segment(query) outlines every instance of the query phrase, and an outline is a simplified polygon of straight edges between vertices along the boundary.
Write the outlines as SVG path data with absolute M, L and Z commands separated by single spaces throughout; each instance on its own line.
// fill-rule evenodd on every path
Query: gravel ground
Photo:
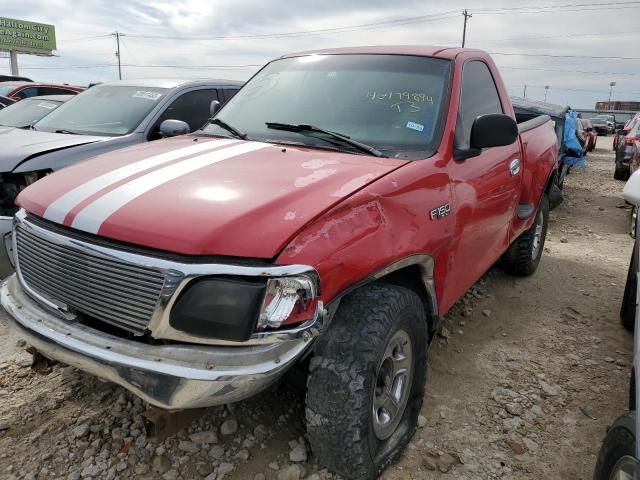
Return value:
M 623 330 L 617 317 L 633 241 L 627 234 L 629 213 L 621 199 L 622 182 L 614 182 L 611 137 L 599 138 L 599 149 L 589 155 L 587 171 L 570 175 L 565 184 L 565 203 L 553 212 L 543 260 L 537 273 L 529 279 L 515 279 L 494 268 L 448 314 L 445 328 L 431 348 L 428 390 L 417 434 L 401 458 L 386 470 L 383 479 L 591 479 L 597 452 L 607 425 L 626 408 L 633 337 Z M 302 395 L 281 385 L 249 401 L 212 409 L 179 434 L 163 442 L 145 439 L 142 414 L 147 406 L 121 388 L 100 381 L 70 367 L 55 365 L 47 376 L 33 372 L 22 342 L 6 328 L 0 313 L 0 479 L 134 478 L 141 479 L 328 479 L 337 478 L 317 464 L 304 437 Z

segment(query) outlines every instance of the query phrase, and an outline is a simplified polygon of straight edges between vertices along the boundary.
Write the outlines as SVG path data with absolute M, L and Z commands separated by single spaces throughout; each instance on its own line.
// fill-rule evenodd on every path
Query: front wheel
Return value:
M 318 342 L 310 366 L 306 402 L 306 418 L 308 435 L 313 451 L 323 465 L 349 479 L 375 479 L 389 463 L 400 454 L 415 432 L 424 393 L 427 363 L 427 325 L 424 306 L 417 294 L 406 288 L 383 284 L 363 287 L 343 299 L 329 329 Z
M 637 466 L 637 462 L 634 458 L 636 437 L 635 436 L 635 418 L 636 412 L 632 411 L 625 414 L 618 418 L 608 430 L 600 450 L 597 461 L 594 474 L 594 480 L 628 479 L 636 479 L 635 473 Z
M 512 243 L 507 251 L 503 256 L 501 260 L 501 265 L 504 270 L 511 274 L 521 276 L 530 276 L 535 272 L 539 264 L 543 251 L 548 227 L 549 205 L 549 201 L 545 193 L 543 195 L 538 206 L 534 223 L 530 228 L 523 233 Z

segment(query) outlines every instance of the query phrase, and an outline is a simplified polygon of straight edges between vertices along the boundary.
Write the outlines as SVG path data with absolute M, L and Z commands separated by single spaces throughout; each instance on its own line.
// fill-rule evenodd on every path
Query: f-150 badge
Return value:
M 442 205 L 430 211 L 430 212 L 429 216 L 431 220 L 438 219 L 440 219 L 444 217 L 449 215 L 451 210 L 449 203 Z

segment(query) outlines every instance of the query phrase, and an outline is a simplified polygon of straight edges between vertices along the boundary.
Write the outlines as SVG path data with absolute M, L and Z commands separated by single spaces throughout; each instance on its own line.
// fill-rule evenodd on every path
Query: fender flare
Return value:
M 346 288 L 328 302 L 327 308 L 330 313 L 330 318 L 332 318 L 338 308 L 340 301 L 347 295 L 357 289 L 382 279 L 393 273 L 408 267 L 417 266 L 420 272 L 420 282 L 422 287 L 428 304 L 427 309 L 430 332 L 430 338 L 433 338 L 433 333 L 439 328 L 441 321 L 439 316 L 437 295 L 435 287 L 435 280 L 434 276 L 435 264 L 433 257 L 427 254 L 412 254 L 402 258 L 392 261 L 384 267 L 374 272 Z

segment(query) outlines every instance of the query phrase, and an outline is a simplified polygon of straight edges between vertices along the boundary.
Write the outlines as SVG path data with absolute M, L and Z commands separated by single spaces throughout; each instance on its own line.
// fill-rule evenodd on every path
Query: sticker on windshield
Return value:
M 51 103 L 41 102 L 36 106 L 52 110 L 56 108 L 56 105 Z
M 424 125 L 414 122 L 410 121 L 408 121 L 405 127 L 419 132 L 423 132 L 425 127 L 424 126 Z
M 152 100 L 154 101 L 159 99 L 162 95 L 161 93 L 145 91 L 138 91 L 133 94 L 134 99 L 135 98 L 142 98 Z

